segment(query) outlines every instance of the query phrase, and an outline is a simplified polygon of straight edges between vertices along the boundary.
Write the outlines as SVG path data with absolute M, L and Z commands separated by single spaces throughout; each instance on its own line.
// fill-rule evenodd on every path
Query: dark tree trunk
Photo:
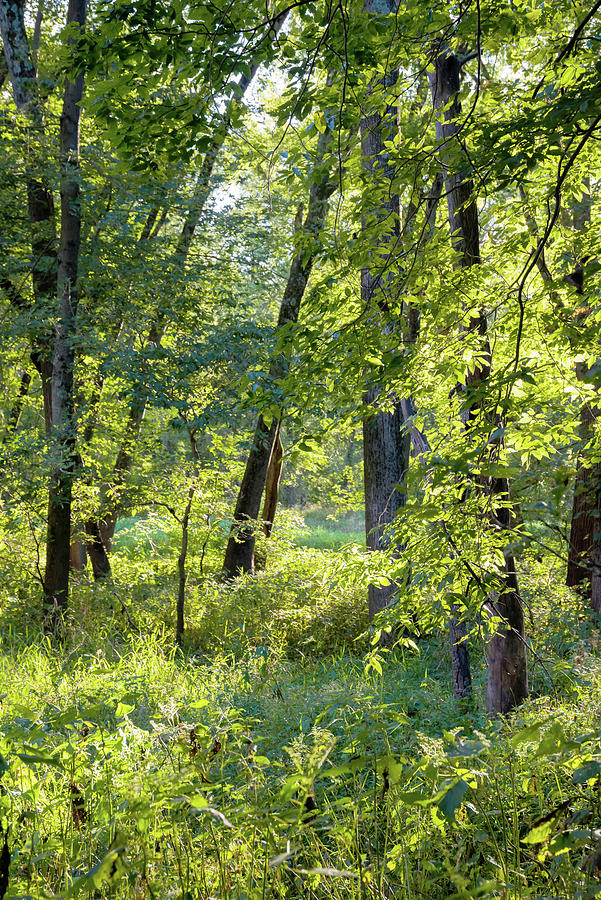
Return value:
M 278 501 L 283 459 L 283 449 L 280 437 L 281 425 L 281 420 L 279 420 L 273 442 L 265 483 L 265 490 L 261 522 L 261 530 L 266 538 L 271 537 Z M 264 570 L 267 560 L 267 552 L 265 548 L 260 554 L 255 547 L 254 563 L 255 571 Z
M 232 578 L 244 573 L 254 573 L 254 559 L 255 531 L 271 453 L 279 420 L 273 420 L 270 426 L 266 425 L 262 416 L 260 415 L 237 499 L 231 531 L 226 550 L 223 569 L 226 576 Z
M 380 411 L 366 419 L 363 426 L 365 509 L 366 542 L 368 548 L 374 551 L 381 551 L 390 547 L 391 540 L 389 530 L 399 511 L 406 503 L 405 482 L 409 463 L 410 433 L 405 427 L 402 405 L 399 401 L 394 401 L 393 411 Z M 397 585 L 393 583 L 385 586 L 371 584 L 368 589 L 369 614 L 371 618 L 386 608 L 395 597 Z M 365 403 L 371 410 L 382 397 L 379 389 L 373 388 L 364 397 Z
M 92 568 L 93 576 L 95 580 L 99 580 L 111 577 L 111 565 L 101 536 L 99 524 L 94 519 L 88 519 L 85 524 L 86 540 L 86 546 L 87 552 Z
M 453 695 L 456 700 L 466 699 L 471 693 L 472 687 L 471 671 L 466 623 L 457 618 L 456 610 L 452 608 L 452 613 L 449 623 L 449 630 L 452 664 L 452 679 Z
M 274 420 L 268 428 L 260 415 L 256 428 L 236 504 L 231 533 L 226 550 L 223 568 L 225 576 L 231 578 L 241 574 L 254 572 L 254 555 L 256 524 L 274 442 L 279 428 L 279 420 Z M 279 312 L 277 327 L 297 322 L 303 297 L 313 265 L 315 239 L 323 229 L 327 213 L 328 203 L 333 187 L 330 181 L 330 167 L 323 165 L 333 135 L 329 130 L 319 136 L 317 148 L 317 161 L 314 170 L 321 173 L 311 187 L 305 221 L 298 229 L 309 241 L 310 251 L 303 247 L 292 261 Z M 282 359 L 273 360 L 270 370 L 270 378 L 282 377 L 286 369 L 286 361 Z
M 46 565 L 44 581 L 45 604 L 49 626 L 55 631 L 59 628 L 68 600 L 71 524 L 71 496 L 75 467 L 75 425 L 73 411 L 74 336 L 76 327 L 78 302 L 77 285 L 81 229 L 79 149 L 80 106 L 83 92 L 84 77 L 82 72 L 74 81 L 66 80 L 60 130 L 61 196 L 61 234 L 58 261 L 58 319 L 54 344 L 52 379 L 52 435 L 58 461 L 50 480 L 48 513 Z M 69 0 L 67 24 L 76 24 L 83 30 L 86 14 L 86 0 Z
M 441 42 L 438 48 L 432 72 L 428 74 L 436 120 L 436 134 L 446 190 L 452 244 L 458 255 L 457 266 L 465 269 L 480 263 L 478 211 L 473 194 L 473 182 L 465 170 L 457 166 L 456 150 L 461 110 L 459 99 L 461 67 L 461 60 Z M 506 714 L 528 694 L 526 648 L 523 611 L 519 592 L 514 557 L 505 553 L 505 570 L 499 595 L 492 607 L 495 614 L 501 618 L 502 624 L 488 645 L 488 679 L 487 702 L 489 715 Z M 490 373 L 490 352 L 485 311 L 472 316 L 467 330 L 482 336 L 483 361 L 467 373 L 466 382 L 467 396 L 465 421 L 467 430 L 479 412 L 482 400 L 476 399 L 470 404 L 469 394 L 479 389 Z M 467 644 L 453 639 L 453 632 L 459 625 L 453 619 L 450 623 L 454 690 L 458 689 L 454 674 L 465 671 Z M 502 500 L 509 497 L 507 480 L 497 479 L 490 491 Z M 508 530 L 511 526 L 509 510 L 502 506 L 495 511 L 495 520 Z

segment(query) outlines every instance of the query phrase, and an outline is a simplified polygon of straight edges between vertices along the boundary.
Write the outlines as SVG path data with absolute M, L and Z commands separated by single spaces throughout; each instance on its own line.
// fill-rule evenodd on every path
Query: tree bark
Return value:
M 366 544 L 371 551 L 383 551 L 390 547 L 391 538 L 389 531 L 398 513 L 406 504 L 405 481 L 409 464 L 409 455 L 411 439 L 410 431 L 406 430 L 401 401 L 393 400 L 393 411 L 378 411 L 363 422 L 365 512 Z M 394 600 L 398 587 L 394 582 L 387 585 L 370 585 L 368 589 L 368 603 L 370 619 L 382 611 Z M 382 399 L 380 388 L 371 388 L 364 396 L 364 404 L 372 410 Z
M 224 560 L 223 571 L 226 577 L 232 578 L 244 573 L 254 573 L 254 554 L 256 523 L 276 435 L 279 429 L 279 419 L 274 419 L 268 427 L 261 414 L 258 420 L 236 503 L 231 531 Z M 306 218 L 298 230 L 301 234 L 301 248 L 292 261 L 278 316 L 277 328 L 297 322 L 303 297 L 313 266 L 316 240 L 325 225 L 329 198 L 334 188 L 330 180 L 330 167 L 323 164 L 333 137 L 328 129 L 318 137 L 315 172 L 319 173 L 310 190 Z M 287 366 L 286 361 L 280 358 L 273 361 L 270 368 L 270 378 L 278 378 L 284 374 Z M 302 246 L 302 237 L 309 239 L 309 250 Z
M 55 631 L 59 628 L 68 600 L 71 523 L 71 497 L 75 468 L 75 425 L 73 411 L 74 338 L 76 328 L 78 301 L 77 286 L 81 228 L 79 146 L 80 105 L 83 92 L 84 76 L 81 72 L 74 81 L 66 80 L 60 129 L 61 198 L 61 234 L 58 261 L 58 320 L 55 337 L 52 376 L 52 433 L 54 454 L 57 461 L 50 482 L 48 510 L 46 565 L 44 581 L 45 607 L 50 628 Z M 75 24 L 83 31 L 86 15 L 86 0 L 69 0 L 66 25 Z M 72 37 L 68 40 L 73 44 L 76 38 Z
M 439 157 L 444 177 L 452 244 L 457 253 L 457 267 L 469 268 L 480 263 L 479 226 L 477 206 L 473 194 L 473 183 L 466 170 L 456 163 L 451 150 L 457 147 L 461 109 L 459 98 L 461 59 L 441 42 L 437 49 L 432 72 L 428 74 L 436 120 L 436 135 L 439 146 Z M 495 603 L 489 603 L 495 615 L 501 618 L 502 625 L 488 642 L 488 673 L 487 706 L 490 715 L 506 714 L 528 695 L 528 686 L 524 619 L 513 556 L 506 551 L 504 572 L 501 576 L 501 589 Z M 486 313 L 481 309 L 476 316 L 472 314 L 467 330 L 481 335 L 483 347 L 482 360 L 467 373 L 465 385 L 467 393 L 465 423 L 468 430 L 481 407 L 481 400 L 469 401 L 469 395 L 479 388 L 490 374 L 490 351 Z M 454 690 L 458 690 L 463 679 L 460 674 L 465 668 L 466 643 L 452 638 L 459 624 L 452 619 L 450 623 Z M 503 499 L 508 497 L 509 489 L 507 479 L 490 479 L 489 493 Z M 508 531 L 511 526 L 510 510 L 500 506 L 493 515 L 497 522 Z

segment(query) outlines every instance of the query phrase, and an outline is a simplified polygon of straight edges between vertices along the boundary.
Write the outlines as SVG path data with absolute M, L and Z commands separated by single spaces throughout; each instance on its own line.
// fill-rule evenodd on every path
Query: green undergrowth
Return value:
M 533 561 L 520 572 L 528 612 L 532 698 L 507 721 L 488 723 L 484 710 L 485 671 L 479 634 L 471 635 L 474 697 L 458 707 L 449 689 L 450 656 L 445 634 L 414 635 L 416 648 L 371 649 L 361 611 L 365 604 L 357 585 L 337 584 L 327 566 L 328 552 L 289 547 L 255 578 L 225 584 L 214 572 L 193 573 L 188 589 L 188 627 L 184 649 L 172 646 L 174 578 L 161 554 L 145 571 L 117 558 L 115 584 L 95 588 L 84 575 L 77 585 L 61 644 L 51 644 L 39 629 L 39 608 L 16 598 L 4 603 L 1 621 L 0 816 L 10 858 L 7 898 L 93 897 L 134 898 L 343 898 L 593 897 L 598 893 L 601 859 L 601 676 L 599 631 L 589 615 L 544 565 Z
M 334 550 L 350 543 L 355 543 L 361 545 L 365 544 L 365 529 L 363 512 L 350 512 L 341 514 L 334 510 L 317 507 L 304 510 L 303 517 L 304 526 L 295 537 L 295 545 L 300 546 Z

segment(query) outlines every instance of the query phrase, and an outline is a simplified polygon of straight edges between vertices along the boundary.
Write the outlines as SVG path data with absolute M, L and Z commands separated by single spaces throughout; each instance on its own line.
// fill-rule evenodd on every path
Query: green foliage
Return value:
M 55 7 L 46 3 L 36 63 L 39 122 L 16 110 L 2 69 L 0 153 L 0 429 L 0 842 L 0 893 L 8 898 L 126 897 L 237 898 L 418 897 L 593 898 L 601 873 L 599 700 L 601 685 L 598 624 L 563 582 L 575 470 L 599 461 L 599 429 L 582 421 L 599 404 L 599 8 L 566 2 L 398 3 L 342 3 L 194 3 L 114 0 L 92 5 L 86 34 L 73 53 Z M 57 304 L 35 290 L 32 268 L 51 268 L 57 222 L 31 223 L 32 184 L 44 183 L 58 198 L 60 94 L 66 74 L 86 70 L 81 150 L 82 231 L 75 375 L 77 454 L 67 462 L 74 474 L 73 541 L 118 515 L 109 579 L 93 584 L 89 570 L 71 574 L 72 594 L 61 642 L 52 643 L 41 629 L 48 475 L 57 460 L 43 418 L 40 361 L 51 360 Z M 366 386 L 379 388 L 381 409 L 411 397 L 417 410 L 409 423 L 425 434 L 432 450 L 412 457 L 406 479 L 408 501 L 387 534 L 389 552 L 364 551 L 360 434 Z M 224 582 L 221 568 L 237 491 L 258 413 L 270 421 L 283 414 L 284 472 L 274 535 L 256 540 L 265 568 L 254 576 Z M 492 724 L 484 717 L 485 642 L 499 621 L 482 613 L 512 553 L 516 557 L 526 618 L 531 699 L 509 719 Z M 472 182 L 480 221 L 480 262 L 465 268 L 449 235 L 444 190 L 434 224 L 426 219 L 426 200 L 441 166 Z M 441 45 L 462 56 L 460 139 L 438 142 L 427 80 Z M 475 696 L 457 706 L 449 693 L 450 652 L 443 634 L 451 614 L 467 623 Z M 395 125 L 385 137 L 386 166 L 369 166 L 360 147 L 367 117 L 395 108 Z M 308 281 L 299 320 L 276 326 L 291 259 L 303 264 Z M 331 173 L 328 214 L 319 234 L 299 224 L 324 170 Z M 367 585 L 395 583 L 395 604 L 374 625 L 367 622 Z M 381 266 L 390 292 L 385 308 L 360 296 L 360 270 Z M 176 595 L 182 587 L 186 628 L 180 647 L 173 646 Z M 512 491 L 492 508 L 485 486 L 507 477 Z M 401 217 L 379 215 L 384 168 L 387 196 Z M 469 376 L 485 364 L 491 373 L 468 388 Z M 394 252 L 385 260 L 380 250 L 394 231 Z M 411 315 L 421 323 L 414 339 L 406 333 Z M 485 321 L 490 353 L 473 321 Z M 515 526 L 496 527 L 510 507 Z M 277 15 L 289 14 L 276 39 Z M 382 646 L 383 628 L 398 643 Z
M 355 897 L 378 889 L 403 897 L 479 897 L 504 891 L 520 897 L 541 897 L 551 880 L 562 884 L 562 896 L 593 896 L 596 890 L 601 748 L 596 721 L 601 680 L 596 640 L 583 642 L 574 630 L 565 657 L 580 678 L 546 687 L 553 692 L 525 704 L 513 720 L 490 726 L 476 703 L 459 710 L 449 696 L 448 659 L 437 637 L 420 642 L 418 655 L 399 650 L 382 656 L 382 674 L 366 671 L 355 649 L 345 654 L 320 644 L 319 615 L 306 623 L 315 644 L 300 641 L 292 610 L 308 592 L 335 623 L 340 594 L 331 590 L 325 600 L 306 570 L 318 571 L 328 560 L 286 546 L 288 579 L 273 574 L 233 585 L 204 582 L 203 634 L 211 646 L 195 647 L 192 627 L 187 652 L 174 650 L 169 635 L 139 597 L 128 608 L 143 629 L 140 635 L 124 617 L 118 604 L 107 613 L 111 591 L 80 582 L 61 647 L 55 647 L 12 606 L 2 615 L 1 820 L 9 827 L 10 897 L 137 896 L 208 895 L 296 897 L 309 888 L 320 898 Z M 554 644 L 569 632 L 556 629 L 554 575 L 542 568 L 527 575 L 537 604 L 538 650 L 548 660 Z M 235 615 L 246 614 L 249 625 L 234 634 Z M 124 548 L 119 554 L 133 566 L 132 553 Z M 162 601 L 156 584 L 152 602 Z

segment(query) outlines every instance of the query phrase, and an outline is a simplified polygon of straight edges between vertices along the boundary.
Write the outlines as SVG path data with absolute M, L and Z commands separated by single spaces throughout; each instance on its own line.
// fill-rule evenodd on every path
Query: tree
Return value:
M 77 325 L 78 295 L 78 264 L 81 239 L 80 179 L 79 159 L 80 111 L 85 76 L 81 71 L 74 75 L 69 74 L 66 79 L 60 127 L 61 221 L 58 261 L 58 320 L 54 341 L 52 377 L 52 433 L 55 461 L 50 482 L 49 494 L 45 576 L 44 580 L 45 602 L 53 630 L 57 628 L 68 600 L 71 529 L 71 506 L 72 486 L 75 473 L 75 448 L 76 444 L 73 385 L 74 373 L 74 339 Z M 69 0 L 67 18 L 68 44 L 75 46 L 78 33 L 84 30 L 86 17 L 86 0 Z
M 361 145 L 363 164 L 366 173 L 369 193 L 373 207 L 365 214 L 364 231 L 370 233 L 371 250 L 369 263 L 361 273 L 361 305 L 384 334 L 400 327 L 394 320 L 402 308 L 399 292 L 398 268 L 393 258 L 399 244 L 400 228 L 399 196 L 395 187 L 395 167 L 390 158 L 389 143 L 394 142 L 397 129 L 397 111 L 388 96 L 397 79 L 397 72 L 393 70 L 371 82 L 364 103 L 361 122 Z M 390 528 L 406 501 L 405 480 L 409 466 L 410 432 L 406 427 L 400 398 L 383 391 L 379 384 L 368 388 L 363 397 L 365 408 L 363 431 L 366 542 L 371 551 L 382 551 L 390 545 Z M 368 591 L 369 614 L 371 619 L 393 602 L 398 587 L 392 582 L 384 585 L 370 584 Z M 364 8 L 368 15 L 393 14 L 397 5 L 394 0 L 384 3 L 366 0 Z
M 301 226 L 302 210 L 298 217 L 296 230 L 299 248 L 292 261 L 278 316 L 277 328 L 281 329 L 297 322 L 304 293 L 311 273 L 320 235 L 325 223 L 329 198 L 334 187 L 331 177 L 331 151 L 333 140 L 333 130 L 326 124 L 324 131 L 319 135 L 305 219 Z M 235 507 L 231 533 L 229 538 L 224 561 L 224 573 L 229 577 L 254 572 L 254 552 L 256 523 L 274 445 L 279 434 L 280 414 L 267 421 L 265 415 L 259 416 Z M 281 356 L 272 362 L 269 376 L 274 380 L 283 376 L 287 368 L 285 360 Z
M 34 297 L 38 315 L 52 307 L 56 293 L 57 263 L 56 230 L 52 191 L 45 174 L 44 146 L 45 134 L 43 111 L 41 106 L 35 65 L 31 54 L 24 21 L 25 0 L 3 0 L 0 4 L 0 25 L 6 62 L 16 107 L 27 123 L 27 129 L 33 151 L 30 155 L 30 163 L 26 178 L 28 216 L 31 227 L 31 263 Z M 51 382 L 52 378 L 52 343 L 48 328 L 33 336 L 31 358 L 42 380 L 46 432 L 50 431 L 52 420 Z M 17 289 L 8 283 L 8 293 L 14 306 L 24 310 L 30 306 Z
M 459 97 L 462 60 L 441 42 L 437 48 L 433 71 L 429 76 L 434 109 L 437 114 L 436 131 L 446 190 L 450 230 L 461 276 L 471 275 L 480 262 L 479 227 L 473 182 L 466 172 L 462 154 L 452 150 L 459 131 L 458 123 L 461 111 Z M 518 587 L 515 560 L 511 551 L 505 551 L 504 571 L 500 576 L 500 588 L 497 596 L 489 598 L 489 609 L 502 623 L 489 641 L 487 703 L 489 715 L 506 714 L 528 695 L 527 667 L 523 609 Z M 478 362 L 468 370 L 464 388 L 466 396 L 462 408 L 467 430 L 480 413 L 494 431 L 499 429 L 499 422 L 491 422 L 482 401 L 482 389 L 491 373 L 491 356 L 486 313 L 481 309 L 476 313 L 471 311 L 467 331 L 480 336 L 482 348 Z M 470 684 L 469 662 L 465 654 L 466 633 L 456 620 L 451 622 L 453 657 L 453 683 L 457 694 Z M 504 501 L 492 513 L 496 523 L 508 533 L 511 527 L 511 511 L 508 504 L 509 488 L 507 478 L 491 476 L 479 484 L 493 497 Z

